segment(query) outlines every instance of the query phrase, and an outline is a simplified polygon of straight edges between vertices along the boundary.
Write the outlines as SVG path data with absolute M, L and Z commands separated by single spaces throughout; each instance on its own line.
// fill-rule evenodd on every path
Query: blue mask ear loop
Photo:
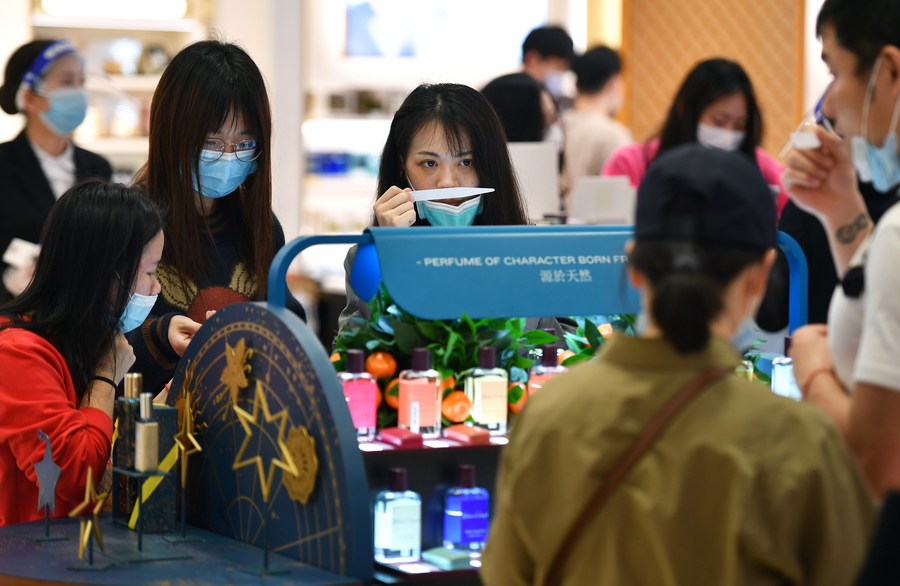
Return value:
M 870 110 L 871 102 L 873 98 L 877 76 L 880 69 L 882 59 L 880 54 L 875 63 L 867 85 L 866 94 L 864 98 L 861 120 L 861 136 L 866 143 L 868 143 L 867 134 L 868 136 L 868 119 Z

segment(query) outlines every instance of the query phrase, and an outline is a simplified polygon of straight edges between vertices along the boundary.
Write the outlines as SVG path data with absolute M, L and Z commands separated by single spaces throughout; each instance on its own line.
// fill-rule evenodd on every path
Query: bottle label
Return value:
M 475 386 L 473 406 L 473 417 L 479 424 L 503 424 L 507 423 L 508 403 L 508 384 L 505 377 L 495 376 L 487 376 L 475 380 Z
M 409 429 L 417 434 L 421 427 L 429 428 L 436 427 L 439 421 L 438 416 L 438 387 L 434 381 L 424 379 L 401 380 L 399 384 L 399 398 L 398 421 L 399 426 Z
M 376 400 L 377 386 L 373 380 L 365 379 L 357 379 L 344 381 L 344 393 L 355 429 L 372 429 L 376 427 Z
M 375 547 L 379 549 L 396 550 L 406 550 L 419 549 L 421 541 L 421 507 L 419 502 L 408 500 L 398 500 L 384 503 L 382 511 L 380 506 L 376 506 L 375 525 Z
M 557 373 L 548 373 L 544 374 L 531 374 L 528 381 L 528 390 L 529 396 L 541 389 L 547 382 L 556 376 Z
M 463 546 L 480 543 L 487 541 L 489 522 L 489 500 L 486 495 L 470 495 L 448 496 L 446 506 L 444 520 L 444 541 Z

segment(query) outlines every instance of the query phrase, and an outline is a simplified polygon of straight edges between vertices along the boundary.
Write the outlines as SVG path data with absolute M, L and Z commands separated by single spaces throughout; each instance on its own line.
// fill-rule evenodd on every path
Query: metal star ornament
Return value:
M 186 486 L 189 458 L 193 454 L 200 452 L 202 448 L 193 433 L 194 429 L 193 410 L 191 392 L 187 391 L 184 395 L 182 425 L 178 433 L 173 437 L 180 453 L 181 469 L 181 483 L 183 489 Z
M 91 509 L 90 513 L 93 519 L 82 519 L 80 526 L 79 549 L 79 559 L 83 559 L 85 550 L 92 534 L 103 552 L 103 546 L 102 535 L 100 529 L 98 516 L 105 500 L 108 495 L 105 493 L 98 494 L 95 490 L 93 475 L 91 467 L 88 467 L 84 501 L 75 507 L 69 514 L 70 518 L 82 517 L 82 512 L 86 509 Z
M 38 506 L 39 511 L 47 506 L 54 515 L 56 512 L 56 487 L 60 474 L 60 467 L 52 460 L 52 449 L 50 439 L 45 432 L 39 429 L 37 433 L 39 439 L 45 442 L 45 453 L 43 459 L 34 465 L 39 487 Z
M 256 465 L 264 502 L 268 502 L 269 493 L 271 488 L 275 469 L 277 467 L 295 476 L 299 474 L 298 469 L 290 453 L 285 441 L 285 431 L 287 426 L 288 416 L 287 410 L 283 409 L 274 415 L 270 412 L 261 383 L 257 382 L 253 405 L 253 412 L 249 413 L 237 405 L 232 406 L 246 435 L 239 449 L 232 466 L 235 471 L 247 466 Z M 278 426 L 277 444 L 281 459 L 272 457 L 266 472 L 262 456 L 258 455 L 245 459 L 244 455 L 253 433 L 252 426 L 260 427 L 259 416 L 260 408 L 266 423 L 276 422 Z

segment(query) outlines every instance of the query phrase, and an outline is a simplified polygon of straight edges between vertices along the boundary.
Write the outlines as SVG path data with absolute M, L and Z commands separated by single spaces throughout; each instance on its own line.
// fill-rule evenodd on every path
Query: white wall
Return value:
M 1 76 L 7 61 L 13 50 L 32 39 L 31 26 L 31 0 L 0 0 L 0 63 L 2 63 Z M 22 128 L 25 119 L 20 115 L 11 116 L 0 110 L 0 142 L 5 142 L 13 138 Z
M 284 229 L 287 242 L 299 235 L 301 225 L 303 161 L 300 129 L 303 115 L 303 97 L 301 55 L 310 49 L 302 43 L 301 3 L 294 0 L 216 0 L 212 25 L 224 39 L 240 44 L 256 62 L 267 82 L 273 115 L 273 207 Z

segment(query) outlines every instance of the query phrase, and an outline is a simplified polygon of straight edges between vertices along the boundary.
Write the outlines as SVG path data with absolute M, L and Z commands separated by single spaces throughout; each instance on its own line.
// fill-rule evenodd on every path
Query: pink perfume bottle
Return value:
M 364 369 L 364 351 L 352 349 L 347 351 L 346 360 L 346 370 L 336 374 L 342 382 L 344 395 L 348 405 L 354 427 L 357 431 L 357 439 L 361 441 L 373 440 L 376 431 L 377 385 L 375 378 Z
M 440 376 L 438 372 L 430 368 L 430 351 L 425 348 L 414 348 L 412 352 L 412 368 L 401 372 L 399 376 L 399 390 L 398 427 L 420 434 L 424 437 L 439 437 L 441 429 L 440 400 Z
M 552 378 L 568 371 L 566 367 L 558 365 L 557 350 L 553 344 L 540 346 L 541 355 L 540 363 L 532 367 L 529 374 L 528 385 L 528 395 L 531 396 L 543 387 Z

